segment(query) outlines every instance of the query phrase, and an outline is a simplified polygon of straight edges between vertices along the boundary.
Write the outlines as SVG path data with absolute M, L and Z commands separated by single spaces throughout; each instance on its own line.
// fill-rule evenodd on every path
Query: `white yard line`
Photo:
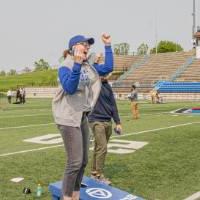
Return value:
M 31 127 L 44 126 L 46 126 L 51 125 L 56 123 L 47 123 L 45 124 L 38 124 L 26 125 L 22 126 L 10 127 L 4 127 L 0 128 L 0 130 L 14 129 L 26 128 Z
M 46 114 L 48 113 L 44 113 L 42 114 L 31 114 L 23 115 L 19 115 L 5 116 L 1 116 L 0 119 L 3 118 L 1 119 L 8 118 L 13 118 L 26 117 L 38 116 L 42 116 L 51 115 L 51 113 Z
M 167 114 L 171 116 L 171 113 L 169 112 L 160 112 L 158 113 L 151 113 L 153 114 L 149 113 L 141 114 L 141 116 L 154 116 L 152 115 L 157 116 L 161 116 L 163 114 Z M 131 113 L 127 115 L 120 115 L 120 117 L 132 117 L 132 114 Z
M 197 192 L 195 193 L 191 196 L 183 200 L 199 200 L 200 198 L 200 192 Z
M 0 116 L 0 119 L 11 118 L 27 117 L 37 116 L 41 116 L 52 115 L 52 113 L 50 110 L 49 113 L 35 114 L 30 114 L 20 115 L 19 113 L 19 116 L 16 112 L 16 115 L 4 115 Z M 152 113 L 141 114 L 141 116 L 144 115 L 150 116 L 155 115 L 168 114 L 172 114 L 169 112 L 161 112 L 157 113 L 154 113 L 150 114 Z M 131 117 L 132 115 L 131 113 L 127 115 L 119 115 L 122 117 Z
M 143 133 L 153 132 L 163 130 L 174 128 L 178 127 L 191 125 L 194 124 L 199 124 L 200 122 L 189 122 L 191 123 L 179 124 L 167 127 L 160 128 L 147 130 L 142 131 L 138 132 L 136 132 L 125 134 L 112 136 L 111 138 L 125 137 L 128 136 L 135 135 Z
M 9 127 L 1 127 L 0 130 L 15 129 L 25 128 L 39 126 L 44 126 L 53 124 L 55 123 L 49 123 L 45 124 L 34 124 L 21 126 Z M 46 114 L 35 114 L 31 115 L 23 115 L 24 117 L 27 116 L 35 116 L 44 115 L 48 115 Z M 131 117 L 131 115 L 125 115 L 122 117 Z M 147 115 L 152 115 L 150 114 L 144 114 Z M 151 114 L 154 115 L 159 115 L 157 114 Z M 12 117 L 16 117 L 17 116 L 12 116 Z M 10 118 L 10 117 L 6 117 L 6 118 Z M 4 118 L 3 116 L 2 118 Z
M 15 152 L 8 153 L 2 154 L 0 154 L 0 157 L 6 157 L 12 155 L 25 153 L 30 152 L 38 151 L 47 149 L 56 148 L 64 145 L 62 144 L 58 145 L 57 145 L 45 147 L 34 149 L 26 150 Z
M 143 133 L 153 132 L 163 130 L 174 128 L 178 127 L 191 125 L 194 124 L 200 124 L 200 122 L 189 122 L 191 123 L 179 124 L 167 127 L 160 128 L 147 130 L 142 131 L 138 132 L 136 132 L 120 135 L 113 136 L 110 138 L 115 138 L 124 137 L 128 136 L 135 135 Z M 41 150 L 54 148 L 59 147 L 64 145 L 63 144 L 59 145 L 51 146 L 39 148 L 28 150 L 21 151 L 8 153 L 2 154 L 0 154 L 0 157 L 4 157 L 12 155 L 24 153 L 36 151 L 40 151 Z M 49 123 L 52 124 L 54 123 Z M 47 125 L 46 123 L 45 125 Z

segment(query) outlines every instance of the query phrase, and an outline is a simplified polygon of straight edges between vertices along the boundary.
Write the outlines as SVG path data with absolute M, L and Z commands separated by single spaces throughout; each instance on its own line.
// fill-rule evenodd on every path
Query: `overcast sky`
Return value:
M 144 42 L 151 48 L 155 45 L 156 37 L 158 41 L 163 40 L 169 40 L 180 43 L 186 51 L 192 47 L 191 41 L 192 29 L 192 0 L 0 0 L 0 70 L 7 70 L 12 68 L 19 70 L 25 67 L 33 67 L 33 62 L 43 58 L 51 64 L 57 64 L 62 52 L 67 46 L 69 38 L 75 35 L 80 34 L 94 37 L 96 41 L 94 46 L 90 51 L 103 52 L 103 45 L 100 39 L 101 32 L 106 32 L 112 35 L 112 44 L 124 42 L 129 43 L 132 51 L 136 51 L 137 47 Z M 196 0 L 197 22 L 200 26 L 200 0 Z

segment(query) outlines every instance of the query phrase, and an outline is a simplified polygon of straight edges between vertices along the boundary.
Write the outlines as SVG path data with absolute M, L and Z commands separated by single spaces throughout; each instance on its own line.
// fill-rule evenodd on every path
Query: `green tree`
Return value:
M 114 54 L 119 55 L 128 55 L 130 47 L 131 46 L 127 43 L 118 43 L 120 44 L 115 44 L 114 47 Z
M 114 54 L 116 55 L 120 55 L 120 51 L 119 44 L 115 44 L 114 47 Z
M 35 62 L 34 64 L 35 70 L 36 71 L 48 70 L 50 67 L 49 63 L 43 59 L 39 59 L 41 60 Z
M 26 73 L 31 72 L 31 69 L 28 67 L 26 67 L 22 70 Z
M 7 73 L 3 70 L 1 71 L 0 72 L 0 76 L 5 76 L 6 74 Z
M 183 51 L 183 49 L 180 44 L 175 43 L 171 41 L 160 41 L 157 46 L 157 53 L 161 53 L 172 52 L 178 52 Z M 152 54 L 156 53 L 156 47 L 155 47 L 151 49 L 150 52 Z
M 146 55 L 148 51 L 148 45 L 144 43 L 142 43 L 137 49 L 137 55 Z
M 15 69 L 11 69 L 8 73 L 8 75 L 16 75 L 17 73 Z

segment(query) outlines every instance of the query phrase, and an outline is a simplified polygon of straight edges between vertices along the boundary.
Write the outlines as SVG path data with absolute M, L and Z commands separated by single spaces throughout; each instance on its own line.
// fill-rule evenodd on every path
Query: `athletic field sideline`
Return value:
M 112 180 L 114 186 L 149 200 L 181 200 L 190 196 L 200 190 L 200 115 L 187 115 L 173 114 L 169 112 L 179 108 L 200 106 L 199 103 L 181 103 L 151 104 L 148 102 L 141 102 L 139 105 L 141 115 L 139 120 L 132 120 L 130 109 L 130 103 L 127 101 L 118 101 L 119 112 L 122 120 L 123 132 L 121 136 L 112 135 L 112 139 L 115 145 L 110 147 L 110 151 L 115 153 L 109 153 L 106 160 L 105 175 Z M 64 149 L 57 129 L 53 121 L 51 110 L 51 99 L 28 99 L 26 105 L 8 105 L 5 99 L 0 99 L 0 200 L 12 200 L 35 199 L 35 191 L 38 183 L 41 183 L 44 191 L 41 200 L 50 200 L 50 195 L 48 188 L 49 183 L 61 180 L 64 169 L 65 158 Z M 147 142 L 142 148 L 133 151 L 127 148 L 123 144 L 124 140 L 131 143 L 132 141 Z M 44 143 L 36 143 L 24 141 L 28 139 L 46 135 L 51 136 L 51 133 L 55 142 L 47 145 L 51 138 L 43 139 Z M 22 192 L 24 187 L 31 187 L 32 194 L 25 197 Z M 10 179 L 23 176 L 24 180 L 18 183 L 12 183 Z M 127 154 L 118 151 L 121 144 L 121 149 L 130 150 Z M 90 161 L 85 174 L 89 176 L 90 168 Z M 92 154 L 90 150 L 90 159 Z

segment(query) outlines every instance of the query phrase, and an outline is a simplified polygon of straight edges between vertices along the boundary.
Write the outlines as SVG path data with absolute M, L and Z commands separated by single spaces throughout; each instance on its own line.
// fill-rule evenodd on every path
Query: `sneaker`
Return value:
M 103 176 L 105 175 L 101 175 L 98 177 L 98 181 L 99 181 L 107 185 L 111 185 L 113 183 L 107 178 Z
M 92 171 L 90 177 L 94 179 L 98 179 L 97 173 L 98 175 L 97 171 Z

